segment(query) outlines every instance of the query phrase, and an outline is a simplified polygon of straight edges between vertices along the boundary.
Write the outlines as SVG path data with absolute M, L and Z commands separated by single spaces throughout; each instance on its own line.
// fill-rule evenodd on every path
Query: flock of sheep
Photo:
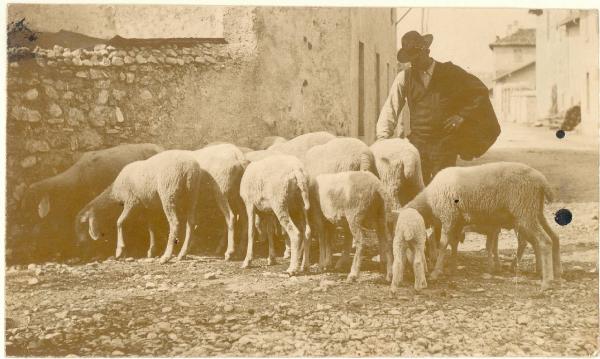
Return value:
M 156 218 L 166 218 L 169 228 L 167 243 L 159 262 L 165 263 L 172 258 L 175 246 L 182 240 L 177 259 L 185 256 L 200 218 L 199 208 L 212 200 L 224 217 L 228 229 L 218 245 L 226 260 L 230 260 L 240 236 L 248 238 L 243 268 L 252 265 L 254 237 L 261 235 L 269 244 L 268 264 L 275 264 L 274 240 L 279 234 L 286 238 L 285 256 L 290 258 L 288 273 L 292 275 L 308 270 L 310 263 L 310 243 L 313 238 L 319 241 L 319 269 L 332 270 L 332 245 L 340 227 L 346 233 L 341 257 L 335 265 L 339 270 L 352 262 L 348 280 L 353 282 L 359 274 L 363 249 L 367 238 L 374 236 L 378 239 L 381 268 L 394 293 L 401 284 L 407 267 L 411 265 L 417 290 L 427 287 L 427 262 L 435 263 L 428 278 L 437 279 L 442 272 L 448 244 L 454 257 L 466 230 L 487 234 L 486 246 L 491 268 L 498 264 L 497 239 L 501 228 L 516 230 L 519 244 L 515 265 L 529 241 L 535 250 L 537 266 L 542 276 L 542 289 L 547 289 L 561 274 L 558 236 L 552 231 L 543 214 L 544 202 L 551 199 L 552 192 L 546 178 L 538 171 L 522 163 L 500 162 L 468 167 L 453 167 L 441 170 L 426 187 L 423 182 L 419 153 L 407 140 L 397 138 L 378 141 L 370 146 L 355 138 L 337 137 L 327 132 L 312 132 L 289 140 L 279 137 L 266 137 L 259 151 L 226 143 L 212 143 L 197 151 L 165 150 L 154 144 L 129 144 L 84 154 L 71 168 L 51 178 L 31 184 L 23 201 L 37 206 L 39 218 L 44 218 L 52 214 L 53 202 L 62 202 L 67 187 L 71 204 L 54 210 L 54 214 L 75 222 L 75 231 L 78 241 L 97 240 L 109 234 L 116 218 L 116 258 L 122 256 L 127 245 L 123 227 L 127 219 L 134 215 L 145 220 L 149 238 L 148 257 L 154 256 Z M 427 238 L 427 228 L 433 228 L 433 235 Z M 354 259 L 350 257 L 351 248 L 355 248 Z

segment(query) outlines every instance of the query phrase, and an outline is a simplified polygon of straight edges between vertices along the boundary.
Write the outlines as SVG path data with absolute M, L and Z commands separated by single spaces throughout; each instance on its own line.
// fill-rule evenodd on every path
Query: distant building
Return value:
M 501 120 L 523 123 L 531 123 L 535 122 L 536 100 L 535 96 L 536 78 L 536 40 L 535 29 L 526 29 L 518 28 L 513 32 L 511 31 L 519 25 L 515 23 L 510 25 L 508 35 L 502 38 L 497 37 L 496 41 L 489 45 L 494 54 L 494 62 L 495 74 L 492 87 L 493 103 L 496 111 Z
M 536 67 L 537 119 L 546 124 L 554 116 L 560 116 L 571 107 L 577 105 L 581 105 L 581 124 L 577 127 L 576 131 L 598 136 L 598 96 L 599 92 L 598 83 L 598 10 L 590 10 L 536 9 L 529 12 L 537 16 L 536 33 L 537 54 Z

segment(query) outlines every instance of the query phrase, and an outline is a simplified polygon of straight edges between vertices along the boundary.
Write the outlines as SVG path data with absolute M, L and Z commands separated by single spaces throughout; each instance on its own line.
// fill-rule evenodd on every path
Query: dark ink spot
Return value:
M 454 203 L 459 203 L 459 201 L 460 200 L 456 199 L 455 198 Z
M 557 130 L 556 133 L 556 137 L 560 139 L 564 138 L 566 134 L 564 130 L 560 129 L 562 130 Z
M 311 50 L 312 49 L 312 45 L 309 41 L 308 43 L 308 49 Z
M 564 208 L 562 208 L 555 213 L 555 222 L 560 225 L 564 226 L 568 224 L 572 221 L 572 214 L 568 209 Z
M 303 38 L 304 43 L 305 42 L 307 42 L 307 38 L 305 35 Z
M 308 81 L 305 79 L 303 82 L 302 86 L 304 87 L 308 86 Z

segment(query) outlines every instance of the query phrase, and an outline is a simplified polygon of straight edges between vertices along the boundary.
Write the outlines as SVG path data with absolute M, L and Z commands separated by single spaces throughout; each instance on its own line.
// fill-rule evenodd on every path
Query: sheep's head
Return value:
M 85 242 L 90 238 L 95 241 L 105 239 L 105 234 L 98 224 L 98 221 L 96 217 L 96 213 L 92 209 L 84 210 L 77 215 L 76 220 L 76 232 L 79 242 Z

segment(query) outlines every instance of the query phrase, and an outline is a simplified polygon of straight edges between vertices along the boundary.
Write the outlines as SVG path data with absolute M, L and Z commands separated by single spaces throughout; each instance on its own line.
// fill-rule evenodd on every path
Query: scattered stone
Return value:
M 50 124 L 60 124 L 64 122 L 64 119 L 62 118 L 52 118 L 54 119 L 49 119 L 46 121 Z
M 143 100 L 147 100 L 145 101 L 152 99 L 152 94 L 149 90 L 145 89 L 143 89 L 140 93 L 140 98 Z
M 229 313 L 234 311 L 234 307 L 231 305 L 228 304 L 223 307 L 223 312 L 225 313 Z
M 71 107 L 68 112 L 67 115 L 67 124 L 70 126 L 77 126 L 85 121 L 85 117 L 83 112 L 77 108 L 73 107 Z
M 34 88 L 29 90 L 24 94 L 24 98 L 29 101 L 33 101 L 37 99 L 39 94 L 37 89 Z
M 147 62 L 150 63 L 158 64 L 158 60 L 152 55 L 151 55 L 147 58 Z
M 210 325 L 211 324 L 219 324 L 225 322 L 225 318 L 222 315 L 218 314 L 214 316 L 209 320 Z
M 114 350 L 111 354 L 114 356 L 123 356 L 126 355 L 122 352 L 118 350 Z
M 78 148 L 81 148 L 85 150 L 93 150 L 97 149 L 101 147 L 103 143 L 103 139 L 95 130 L 91 129 L 83 129 L 77 135 L 77 142 Z
M 122 112 L 119 107 L 115 107 L 115 113 L 117 122 L 120 123 L 124 122 L 124 117 Z
M 527 315 L 525 314 L 521 314 L 523 315 L 519 315 L 516 320 L 517 324 L 524 325 L 525 325 L 530 322 L 531 318 Z
M 70 100 L 74 97 L 74 93 L 71 91 L 66 91 L 63 95 L 63 99 L 66 100 Z
M 161 331 L 166 332 L 171 331 L 171 324 L 167 322 L 159 322 L 157 325 L 158 330 Z
M 174 341 L 178 340 L 177 339 L 177 335 L 174 333 L 170 333 L 169 335 L 168 333 L 168 338 Z
M 212 273 L 207 273 L 204 275 L 204 279 L 209 280 L 217 279 L 216 278 L 216 274 L 211 272 Z
M 196 56 L 194 59 L 195 62 L 197 63 L 201 63 L 201 64 L 205 63 L 205 59 L 201 56 Z
M 145 288 L 150 289 L 156 288 L 156 284 L 152 282 L 148 282 L 145 284 Z
M 176 58 L 172 57 L 166 57 L 165 62 L 167 64 L 172 65 L 176 65 L 178 62 Z
M 146 64 L 147 62 L 146 57 L 145 59 L 142 55 L 138 54 L 135 59 L 138 64 Z
M 135 59 L 133 57 L 129 56 L 125 56 L 123 60 L 125 64 L 131 64 L 135 62 Z
M 28 285 L 36 285 L 40 282 L 38 278 L 31 278 L 27 281 Z

